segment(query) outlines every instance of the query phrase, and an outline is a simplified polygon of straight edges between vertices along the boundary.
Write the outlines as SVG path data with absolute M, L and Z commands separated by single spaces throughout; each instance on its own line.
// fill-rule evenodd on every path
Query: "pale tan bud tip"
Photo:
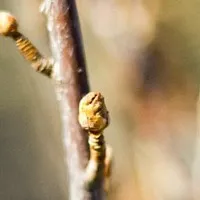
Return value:
M 98 133 L 108 126 L 109 122 L 109 115 L 104 101 L 104 97 L 98 92 L 91 92 L 82 98 L 79 104 L 79 122 L 83 129 Z
M 15 17 L 9 13 L 4 11 L 0 11 L 0 34 L 6 36 L 7 36 L 13 33 L 14 32 L 18 31 L 17 30 L 18 25 Z

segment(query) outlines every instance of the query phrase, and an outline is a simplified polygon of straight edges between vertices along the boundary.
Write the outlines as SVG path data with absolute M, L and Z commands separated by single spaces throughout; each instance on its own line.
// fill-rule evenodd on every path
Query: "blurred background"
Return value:
M 200 4 L 199 0 L 166 0 L 105 0 L 85 0 L 78 3 L 82 30 L 88 68 L 89 80 L 93 91 L 100 91 L 104 94 L 111 117 L 111 126 L 105 131 L 106 140 L 114 148 L 114 166 L 111 186 L 108 198 L 119 200 L 125 199 L 150 200 L 196 200 L 200 198 L 200 142 L 198 134 L 198 104 L 200 61 L 200 14 L 199 10 Z M 63 200 L 67 199 L 66 171 L 63 160 L 60 121 L 58 107 L 52 84 L 48 79 L 34 72 L 26 61 L 20 56 L 11 40 L 0 37 L 0 183 L 0 199 L 5 200 L 17 199 L 22 200 Z M 0 0 L 0 9 L 12 12 L 20 22 L 20 30 L 31 39 L 44 55 L 50 56 L 51 52 L 49 48 L 48 34 L 46 30 L 46 17 L 39 12 L 40 0 L 27 1 L 23 0 Z

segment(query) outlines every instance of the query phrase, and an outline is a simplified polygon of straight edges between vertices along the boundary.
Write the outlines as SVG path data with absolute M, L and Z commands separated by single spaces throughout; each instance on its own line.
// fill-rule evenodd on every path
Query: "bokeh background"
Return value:
M 104 94 L 111 116 L 111 126 L 105 131 L 106 140 L 114 148 L 114 166 L 111 186 L 108 198 L 119 200 L 125 199 L 150 200 L 191 200 L 200 198 L 200 175 L 199 171 L 200 159 L 198 128 L 198 108 L 200 49 L 200 14 L 199 10 L 200 4 L 199 0 L 166 0 L 105 0 L 85 0 L 78 3 L 82 30 L 88 68 L 89 80 L 93 91 L 100 91 Z M 11 40 L 0 37 L 0 183 L 0 199 L 5 200 L 17 199 L 22 200 L 62 200 L 67 199 L 67 176 L 63 159 L 64 155 L 62 145 L 59 111 L 52 83 L 46 78 L 34 72 L 26 61 L 20 56 Z M 51 55 L 46 27 L 46 17 L 39 12 L 40 0 L 0 0 L 0 9 L 12 12 L 20 22 L 20 30 L 47 56 Z

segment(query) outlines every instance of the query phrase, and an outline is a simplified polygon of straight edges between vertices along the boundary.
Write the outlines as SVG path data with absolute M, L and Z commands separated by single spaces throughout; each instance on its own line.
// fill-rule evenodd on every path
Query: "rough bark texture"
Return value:
M 66 163 L 68 167 L 69 177 L 69 182 L 70 200 L 97 199 L 102 199 L 102 193 L 101 189 L 91 192 L 87 192 L 83 187 L 84 173 L 88 158 L 87 134 L 80 128 L 78 121 L 78 105 L 81 97 L 89 91 L 89 88 L 87 80 L 83 49 L 81 45 L 81 40 L 79 26 L 79 22 L 76 9 L 76 5 L 74 1 L 60 0 L 45 0 L 42 10 L 46 12 L 48 19 L 48 28 L 52 48 L 53 56 L 56 62 L 55 69 L 55 77 L 57 82 L 56 89 L 57 97 L 59 101 L 62 119 L 63 136 L 64 146 L 67 154 Z

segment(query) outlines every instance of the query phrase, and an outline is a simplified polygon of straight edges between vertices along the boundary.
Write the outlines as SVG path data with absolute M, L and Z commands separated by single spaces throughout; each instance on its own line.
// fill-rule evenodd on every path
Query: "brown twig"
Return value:
M 98 200 L 103 199 L 103 187 L 96 188 L 95 190 L 87 191 L 84 187 L 84 182 L 85 168 L 87 164 L 89 156 L 89 153 L 87 141 L 88 137 L 81 128 L 78 122 L 78 107 L 80 99 L 83 95 L 89 92 L 89 88 L 87 80 L 85 63 L 83 49 L 81 45 L 81 41 L 78 17 L 75 2 L 72 0 L 46 0 L 43 4 L 43 11 L 46 12 L 48 20 L 48 27 L 53 55 L 55 59 L 55 63 L 54 74 L 56 79 L 58 80 L 56 90 L 60 104 L 60 108 L 62 115 L 62 117 L 64 144 L 67 154 L 66 158 L 69 171 L 69 182 L 70 200 L 87 200 L 91 199 Z
M 49 77 L 53 76 L 52 75 L 53 69 L 53 64 L 54 64 L 52 59 L 45 58 L 39 51 L 31 42 L 28 38 L 23 35 L 18 29 L 18 24 L 16 18 L 11 14 L 7 12 L 1 11 L 0 14 L 0 35 L 1 35 L 12 38 L 15 42 L 18 49 L 25 59 L 30 62 L 33 68 L 37 71 Z
M 99 133 L 93 133 L 93 129 L 89 130 L 89 140 L 90 152 L 88 149 L 88 135 L 80 127 L 78 121 L 78 109 L 80 98 L 84 95 L 89 92 L 89 88 L 87 80 L 85 63 L 78 18 L 76 10 L 76 6 L 74 1 L 57 0 L 53 2 L 48 2 L 51 0 L 45 0 L 44 5 L 49 8 L 47 10 L 49 25 L 49 29 L 53 52 L 56 63 L 54 64 L 51 59 L 46 59 L 31 42 L 31 41 L 18 31 L 18 23 L 14 16 L 7 12 L 0 12 L 0 34 L 4 36 L 11 37 L 15 42 L 20 52 L 26 60 L 30 61 L 35 70 L 48 76 L 56 81 L 56 91 L 60 104 L 63 127 L 64 145 L 67 155 L 67 164 L 69 171 L 69 176 L 70 180 L 69 184 L 70 190 L 70 199 L 75 200 L 90 199 L 99 200 L 103 199 L 103 188 L 104 174 L 109 179 L 109 170 L 104 171 L 104 161 L 109 165 L 111 160 L 107 157 L 108 163 L 105 159 L 106 152 L 104 139 L 102 131 L 108 124 L 108 113 L 105 105 L 103 96 L 99 93 L 90 93 L 81 101 L 80 105 L 82 116 L 93 114 L 90 121 L 90 125 L 95 125 Z M 94 101 L 88 106 L 87 101 L 92 98 L 95 96 Z M 83 125 L 83 117 L 81 117 L 81 125 Z M 88 161 L 89 155 L 90 157 L 89 164 Z

